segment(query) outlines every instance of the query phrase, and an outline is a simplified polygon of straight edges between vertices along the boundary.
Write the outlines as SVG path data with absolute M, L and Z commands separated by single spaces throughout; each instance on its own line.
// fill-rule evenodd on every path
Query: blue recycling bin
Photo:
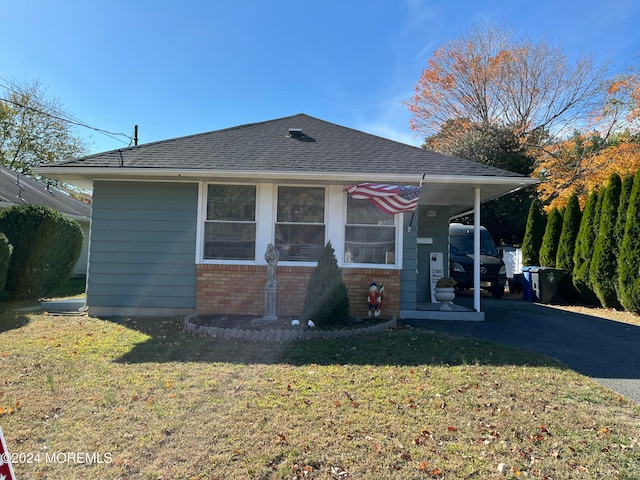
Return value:
M 535 299 L 533 284 L 533 280 L 532 275 L 538 272 L 539 267 L 535 266 L 522 266 L 523 280 L 522 286 L 523 296 L 523 300 L 526 301 L 533 302 Z

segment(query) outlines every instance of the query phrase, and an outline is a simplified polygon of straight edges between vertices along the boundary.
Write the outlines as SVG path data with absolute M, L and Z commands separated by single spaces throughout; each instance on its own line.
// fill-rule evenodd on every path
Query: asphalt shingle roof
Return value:
M 403 175 L 414 175 L 418 178 L 423 173 L 430 175 L 521 177 L 520 175 L 472 161 L 440 154 L 348 128 L 303 114 L 141 145 L 92 155 L 64 162 L 56 163 L 55 167 L 145 168 L 158 169 L 229 171 L 324 173 L 349 173 L 353 172 L 378 174 L 382 172 Z M 289 128 L 301 129 L 304 134 L 298 137 L 289 135 Z
M 63 213 L 89 218 L 91 213 L 91 206 L 64 193 L 52 187 L 48 189 L 45 185 L 32 178 L 26 177 L 4 166 L 0 166 L 0 202 L 17 205 L 26 204 L 44 205 Z

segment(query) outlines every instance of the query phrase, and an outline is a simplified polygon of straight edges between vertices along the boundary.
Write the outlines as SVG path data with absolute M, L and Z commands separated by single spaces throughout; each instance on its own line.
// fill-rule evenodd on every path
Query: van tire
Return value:
M 491 293 L 493 298 L 499 299 L 503 297 L 504 293 L 504 284 L 502 287 L 498 286 L 495 286 L 491 288 Z

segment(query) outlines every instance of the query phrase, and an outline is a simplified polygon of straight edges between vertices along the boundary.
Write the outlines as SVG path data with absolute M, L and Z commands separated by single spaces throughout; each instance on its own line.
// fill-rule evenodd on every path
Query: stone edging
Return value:
M 214 338 L 237 339 L 256 341 L 277 342 L 277 343 L 313 339 L 327 339 L 348 337 L 358 335 L 379 333 L 397 326 L 397 318 L 394 316 L 391 320 L 378 324 L 367 327 L 337 330 L 307 330 L 279 329 L 270 329 L 254 330 L 214 327 L 199 325 L 192 322 L 192 319 L 198 316 L 196 312 L 184 318 L 183 325 L 186 332 L 198 335 L 206 335 Z

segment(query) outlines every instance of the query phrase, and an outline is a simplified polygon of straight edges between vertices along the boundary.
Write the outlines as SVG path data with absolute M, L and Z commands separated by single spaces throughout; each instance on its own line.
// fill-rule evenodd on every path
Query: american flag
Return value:
M 363 183 L 346 188 L 346 191 L 355 199 L 366 199 L 374 204 L 380 209 L 389 214 L 394 214 L 404 212 L 413 212 L 417 206 L 421 188 L 420 186 L 400 186 L 383 184 Z

